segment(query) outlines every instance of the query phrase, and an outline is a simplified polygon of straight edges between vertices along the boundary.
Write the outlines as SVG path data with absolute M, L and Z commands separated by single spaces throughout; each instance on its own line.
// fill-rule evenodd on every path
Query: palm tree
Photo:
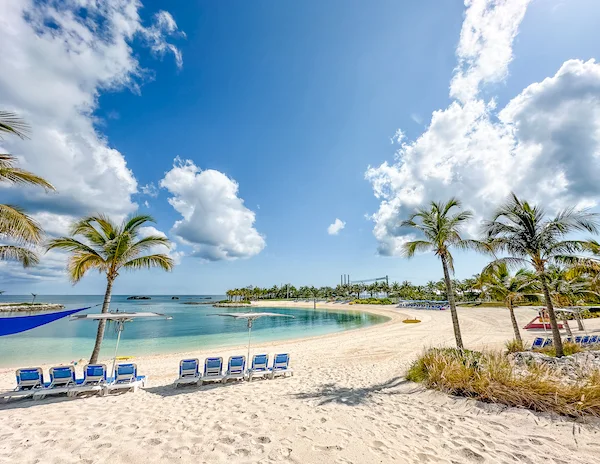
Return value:
M 471 212 L 461 210 L 461 202 L 454 197 L 445 203 L 441 202 L 431 202 L 429 209 L 422 208 L 413 213 L 409 218 L 401 223 L 401 227 L 410 227 L 419 231 L 423 238 L 405 243 L 402 251 L 406 257 L 411 258 L 419 252 L 433 251 L 441 260 L 443 269 L 447 298 L 450 306 L 457 348 L 463 349 L 463 345 L 450 274 L 454 272 L 453 259 L 449 248 L 467 249 L 472 248 L 479 248 L 481 244 L 473 240 L 463 239 L 460 233 L 460 227 L 473 217 Z M 459 210 L 454 213 L 455 209 Z
M 522 344 L 522 339 L 517 321 L 514 312 L 515 305 L 529 296 L 535 296 L 538 290 L 537 283 L 537 278 L 534 272 L 521 268 L 512 276 L 506 263 L 502 262 L 495 265 L 488 267 L 481 275 L 486 293 L 499 300 L 503 301 L 510 313 L 511 320 L 516 340 Z
M 69 252 L 68 270 L 71 281 L 76 284 L 89 270 L 94 269 L 106 275 L 107 283 L 102 309 L 102 313 L 106 313 L 109 309 L 113 284 L 121 269 L 128 270 L 134 270 L 157 267 L 167 271 L 172 270 L 174 264 L 170 256 L 160 253 L 142 255 L 156 246 L 163 246 L 170 247 L 170 241 L 164 236 L 152 235 L 139 239 L 139 229 L 147 223 L 154 222 L 152 216 L 140 215 L 127 218 L 119 226 L 103 214 L 84 218 L 74 223 L 71 228 L 71 237 L 61 237 L 50 240 L 47 246 L 47 250 L 58 249 Z M 96 363 L 99 353 L 105 327 L 106 320 L 100 320 L 94 347 L 89 363 Z M 80 237 L 86 241 L 81 241 L 74 237 Z
M 0 245 L 0 260 L 11 260 L 20 262 L 25 268 L 37 264 L 39 260 L 38 255 L 28 247 L 41 243 L 42 237 L 42 231 L 39 225 L 21 209 L 15 206 L 0 204 L 0 238 L 8 239 L 13 245 Z M 50 190 L 54 190 L 53 186 L 44 179 L 28 171 L 19 168 L 15 166 L 17 158 L 9 154 L 0 154 L 0 181 L 12 184 L 25 184 L 41 186 Z M 3 133 L 18 136 L 24 140 L 30 128 L 19 117 L 12 113 L 0 110 L 0 141 Z
M 570 232 L 579 231 L 598 232 L 598 215 L 569 208 L 559 212 L 554 218 L 550 219 L 542 208 L 522 201 L 513 193 L 505 205 L 500 206 L 492 216 L 491 220 L 485 222 L 483 229 L 490 246 L 494 251 L 508 253 L 508 257 L 496 259 L 491 265 L 496 265 L 503 262 L 510 266 L 532 265 L 543 291 L 545 303 L 550 321 L 557 357 L 563 357 L 563 347 L 548 283 L 547 264 L 568 265 L 582 265 L 594 261 L 588 258 L 577 257 L 574 253 L 587 250 L 590 242 L 579 240 L 566 240 L 565 238 Z
M 549 266 L 547 273 L 548 286 L 553 303 L 559 307 L 567 307 L 583 303 L 586 299 L 595 298 L 599 296 L 598 292 L 594 291 L 592 281 L 586 276 L 581 275 L 581 270 L 577 268 L 562 268 L 558 266 Z M 563 318 L 563 324 L 566 329 L 569 336 L 573 336 L 572 335 L 567 319 L 567 315 L 563 310 L 562 314 Z M 584 330 L 581 319 L 578 313 L 574 313 L 578 326 L 579 330 Z

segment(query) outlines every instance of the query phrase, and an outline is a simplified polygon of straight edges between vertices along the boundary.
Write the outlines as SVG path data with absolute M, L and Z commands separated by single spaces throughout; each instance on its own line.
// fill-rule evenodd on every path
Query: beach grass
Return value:
M 448 394 L 476 399 L 485 402 L 530 409 L 534 411 L 555 413 L 570 417 L 594 416 L 600 418 L 600 370 L 591 370 L 574 384 L 561 382 L 559 372 L 550 368 L 536 365 L 524 366 L 521 372 L 516 373 L 505 354 L 499 351 L 480 352 L 465 350 L 435 348 L 425 352 L 412 364 L 406 376 L 408 380 L 421 383 L 428 388 L 435 389 Z

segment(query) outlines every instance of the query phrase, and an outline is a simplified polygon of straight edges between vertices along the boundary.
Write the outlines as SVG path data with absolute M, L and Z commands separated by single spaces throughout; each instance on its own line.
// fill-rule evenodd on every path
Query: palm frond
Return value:
M 9 205 L 0 204 L 0 235 L 22 243 L 30 243 L 35 244 L 40 243 L 42 236 L 42 230 L 39 224 L 25 213 L 21 208 Z
M 133 235 L 138 231 L 136 230 L 147 222 L 155 223 L 155 221 L 153 217 L 149 215 L 138 215 L 129 218 L 123 225 L 123 231 L 131 233 Z
M 86 253 L 91 255 L 95 255 L 99 258 L 104 260 L 96 250 L 86 244 L 75 239 L 70 237 L 60 237 L 49 240 L 46 245 L 46 252 L 55 249 L 59 249 L 64 251 L 76 253 L 81 254 Z
M 105 241 L 113 240 L 119 233 L 118 226 L 107 216 L 103 214 L 98 214 L 86 217 L 81 219 L 73 224 L 70 231 L 71 235 L 75 235 L 80 234 L 85 235 L 85 233 L 94 233 L 89 229 L 95 229 L 95 224 L 99 226 L 106 240 Z
M 14 166 L 17 159 L 13 156 L 9 154 L 0 154 L 0 181 L 3 181 L 15 184 L 27 184 L 40 186 L 48 190 L 55 190 L 52 184 L 41 177 L 30 172 Z
M 0 246 L 0 261 L 16 261 L 21 263 L 24 267 L 28 267 L 36 265 L 39 263 L 39 258 L 37 254 L 33 251 L 29 249 L 23 247 L 15 246 Z
M 416 253 L 429 251 L 433 248 L 433 244 L 430 242 L 422 240 L 417 240 L 413 241 L 407 242 L 403 244 L 402 251 L 403 256 L 408 258 L 412 258 Z
M 22 139 L 27 138 L 30 128 L 28 124 L 24 122 L 21 118 L 14 113 L 7 111 L 0 111 L 0 133 L 6 133 L 14 135 Z
M 132 258 L 144 252 L 149 250 L 154 247 L 165 246 L 168 250 L 171 246 L 171 242 L 168 238 L 163 236 L 154 235 L 146 237 L 132 244 L 127 251 L 127 256 Z
M 165 254 L 154 254 L 150 255 L 138 257 L 124 263 L 122 267 L 126 269 L 134 270 L 141 269 L 149 269 L 155 267 L 161 268 L 166 271 L 170 271 L 173 269 L 174 265 L 172 258 Z
M 106 270 L 107 264 L 100 256 L 84 252 L 76 252 L 70 257 L 68 265 L 69 278 L 73 283 L 77 283 L 86 273 L 89 269 L 96 269 L 100 272 Z
M 93 246 L 104 247 L 107 241 L 106 236 L 94 226 L 98 222 L 90 220 L 92 218 L 84 218 L 72 224 L 70 232 L 74 236 L 81 235 L 87 239 Z
M 515 257 L 503 257 L 495 260 L 489 263 L 482 271 L 482 273 L 493 272 L 495 268 L 501 265 L 505 265 L 509 269 L 517 269 L 530 264 L 528 260 L 526 259 Z

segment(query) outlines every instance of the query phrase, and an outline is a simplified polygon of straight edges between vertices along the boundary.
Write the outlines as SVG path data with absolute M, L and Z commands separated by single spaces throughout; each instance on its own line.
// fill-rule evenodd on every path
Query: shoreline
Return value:
M 368 327 L 306 338 L 253 344 L 251 353 L 290 353 L 294 377 L 210 386 L 173 388 L 180 360 L 185 357 L 228 356 L 247 353 L 244 346 L 133 358 L 141 374 L 149 375 L 147 387 L 135 393 L 103 397 L 46 399 L 42 401 L 17 401 L 0 406 L 1 462 L 33 462 L 41 455 L 51 455 L 62 462 L 77 462 L 92 456 L 91 462 L 136 463 L 150 462 L 215 463 L 255 463 L 271 461 L 302 463 L 323 462 L 351 463 L 494 462 L 554 462 L 558 455 L 574 462 L 589 462 L 597 456 L 600 421 L 590 420 L 584 423 L 521 409 L 501 407 L 431 391 L 402 379 L 409 364 L 423 349 L 433 346 L 453 346 L 454 342 L 450 312 L 339 305 L 320 305 L 317 310 L 356 310 L 389 316 L 390 320 Z M 513 335 L 508 311 L 501 308 L 458 309 L 465 346 L 470 349 L 499 348 Z M 5 369 L 0 372 L 0 389 L 13 388 L 15 372 Z M 533 316 L 535 310 L 517 307 L 516 316 L 522 328 Z M 600 320 L 585 321 L 589 333 L 600 333 Z M 403 324 L 404 317 L 418 317 L 420 324 Z M 526 342 L 541 334 L 522 331 Z M 289 307 L 301 307 L 302 303 L 289 303 Z M 257 307 L 274 306 L 261 303 Z
M 61 310 L 65 308 L 64 304 L 50 303 L 39 303 L 35 304 L 12 302 L 6 303 L 0 303 L 0 313 L 9 312 L 27 312 L 48 311 L 52 311 Z
M 326 307 L 317 306 L 316 310 L 326 310 L 340 312 L 350 312 L 369 313 L 379 317 L 383 317 L 387 319 L 369 325 L 314 335 L 304 335 L 265 341 L 257 341 L 252 343 L 252 348 L 270 347 L 279 344 L 315 340 L 356 331 L 365 330 L 388 323 L 391 317 L 386 308 L 382 311 L 369 307 L 375 305 L 362 305 L 365 309 L 357 308 L 353 306 L 337 304 Z M 246 344 L 230 343 L 223 345 L 217 345 L 196 350 L 172 350 L 150 354 L 134 355 L 130 356 L 131 359 L 159 359 L 169 356 L 185 358 L 186 357 L 193 357 L 195 353 L 205 353 L 225 350 L 229 351 L 233 350 L 244 351 Z M 265 300 L 246 306 L 257 308 L 313 309 L 312 303 L 282 301 L 268 304 Z M 26 366 L 22 363 L 0 366 L 0 375 L 8 371 L 13 372 L 18 368 L 29 367 L 41 367 L 46 370 L 53 366 L 68 365 L 67 361 L 47 362 L 30 363 Z M 111 358 L 102 358 L 98 361 L 110 364 Z M 78 365 L 85 364 L 87 358 L 83 358 L 83 363 Z

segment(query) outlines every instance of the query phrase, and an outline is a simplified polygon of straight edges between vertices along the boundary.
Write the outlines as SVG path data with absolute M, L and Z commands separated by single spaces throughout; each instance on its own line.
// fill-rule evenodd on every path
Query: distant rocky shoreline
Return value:
M 61 304 L 50 304 L 38 303 L 34 304 L 28 303 L 0 303 L 0 312 L 20 312 L 43 311 L 54 311 L 64 309 L 65 306 Z

